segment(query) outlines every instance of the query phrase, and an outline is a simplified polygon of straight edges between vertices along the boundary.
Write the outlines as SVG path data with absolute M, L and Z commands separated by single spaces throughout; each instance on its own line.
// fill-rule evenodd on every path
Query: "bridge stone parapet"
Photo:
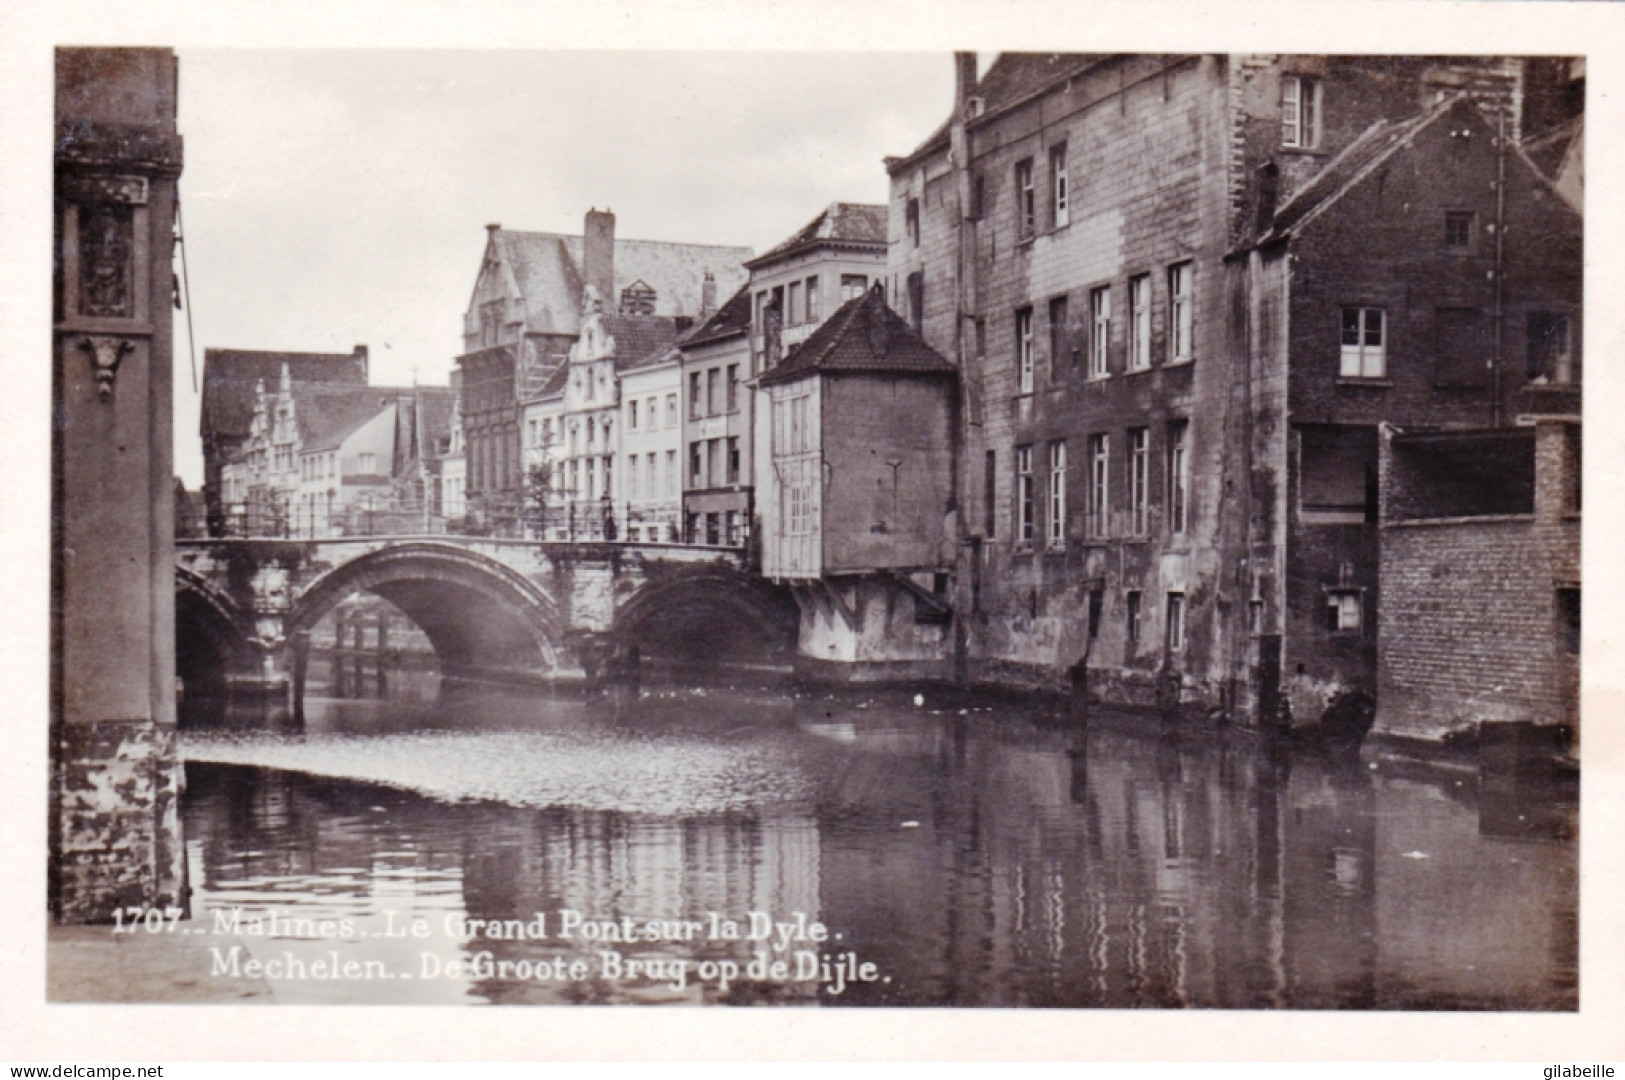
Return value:
M 794 643 L 794 604 L 787 594 L 749 572 L 741 549 L 650 543 L 540 541 L 438 535 L 307 539 L 259 538 L 188 539 L 177 542 L 177 594 L 188 598 L 178 635 L 205 635 L 215 644 L 191 653 L 229 659 L 234 690 L 284 698 L 312 626 L 345 597 L 359 590 L 377 593 L 407 614 L 427 635 L 445 676 L 477 678 L 499 673 L 546 679 L 586 677 L 589 681 L 648 652 L 698 657 L 738 647 L 789 653 Z

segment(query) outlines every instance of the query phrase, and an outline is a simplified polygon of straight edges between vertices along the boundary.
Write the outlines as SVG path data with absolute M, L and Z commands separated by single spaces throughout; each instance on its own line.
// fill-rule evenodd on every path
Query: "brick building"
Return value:
M 510 513 L 518 500 L 524 472 L 521 403 L 540 396 L 580 335 L 584 288 L 594 286 L 607 315 L 699 318 L 707 274 L 720 289 L 732 290 L 743 284 L 749 248 L 617 239 L 613 213 L 593 211 L 587 213 L 582 236 L 507 230 L 490 224 L 483 259 L 464 318 L 464 353 L 456 359 L 462 375 L 461 412 L 466 459 L 465 500 L 470 516 Z
M 1437 739 L 1473 731 L 1482 723 L 1578 724 L 1580 631 L 1580 426 L 1576 420 L 1542 420 L 1527 426 L 1486 430 L 1406 433 L 1385 425 L 1381 433 L 1381 484 L 1377 731 L 1401 736 Z
M 1413 425 L 1482 426 L 1568 406 L 1528 399 L 1573 393 L 1559 377 L 1577 378 L 1578 222 L 1512 144 L 1526 103 L 1523 63 L 1499 58 L 1086 55 L 1003 55 L 980 77 L 973 56 L 959 56 L 954 115 L 912 154 L 887 161 L 891 184 L 888 290 L 893 303 L 962 373 L 963 413 L 956 501 L 961 549 L 954 586 L 957 649 L 972 679 L 1055 687 L 1084 670 L 1094 699 L 1230 710 L 1239 717 L 1311 723 L 1344 694 L 1374 692 L 1376 528 L 1365 489 L 1374 488 L 1375 424 L 1391 417 Z M 1523 342 L 1543 326 L 1545 377 L 1529 378 Z M 1499 258 L 1501 306 L 1467 287 Z M 1322 467 L 1308 470 L 1309 517 L 1298 513 L 1302 446 Z M 1485 325 L 1499 326 L 1501 349 L 1490 369 L 1481 348 Z M 1327 628 L 1332 603 L 1358 626 Z M 1499 210 L 1492 203 L 1502 167 L 1508 193 Z M 1517 237 L 1557 237 L 1513 252 Z

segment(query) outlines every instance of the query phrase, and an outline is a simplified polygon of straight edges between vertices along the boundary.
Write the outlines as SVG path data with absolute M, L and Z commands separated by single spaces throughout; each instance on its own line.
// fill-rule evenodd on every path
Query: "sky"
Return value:
M 948 113 L 953 90 L 950 53 L 840 53 L 181 49 L 179 116 L 187 160 L 180 183 L 193 342 L 199 380 L 206 347 L 343 353 L 367 344 L 374 384 L 445 383 L 461 346 L 461 322 L 482 256 L 487 222 L 515 229 L 579 233 L 588 208 L 612 209 L 620 237 L 748 246 L 762 253 L 807 223 L 832 201 L 885 203 L 888 183 L 881 158 L 906 153 L 926 138 Z M 191 488 L 201 483 L 202 463 L 185 317 L 176 316 L 176 471 Z

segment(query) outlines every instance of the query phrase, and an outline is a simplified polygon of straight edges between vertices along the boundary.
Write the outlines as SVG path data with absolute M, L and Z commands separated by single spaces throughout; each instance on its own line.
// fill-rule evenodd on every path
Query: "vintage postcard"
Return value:
M 7 240 L 7 346 L 31 356 L 12 473 L 43 511 L 12 590 L 39 628 L 11 669 L 29 690 L 13 736 L 12 820 L 28 820 L 6 891 L 40 977 L 5 993 L 36 1025 L 27 1052 L 62 1058 L 93 1014 L 121 1028 L 130 1006 L 227 1006 L 235 1035 L 83 1034 L 98 1056 L 665 1056 L 1470 1057 L 1563 1061 L 1617 1056 L 1611 832 L 1619 773 L 1610 659 L 1614 433 L 1586 428 L 1612 402 L 1619 307 L 1608 298 L 1620 19 L 1596 4 L 1367 4 L 1204 7 L 1116 8 L 1110 21 L 1034 3 L 1032 33 L 1010 33 L 968 5 L 931 31 L 843 4 L 789 26 L 728 6 L 664 12 L 647 27 L 547 10 L 474 28 L 440 10 L 372 23 L 193 25 L 165 10 L 127 26 L 17 14 L 7 181 L 25 212 Z M 277 1037 L 284 1005 L 318 1006 L 307 1047 Z M 354 1015 L 340 1005 L 434 1007 Z M 776 1035 L 789 1008 L 808 1035 Z

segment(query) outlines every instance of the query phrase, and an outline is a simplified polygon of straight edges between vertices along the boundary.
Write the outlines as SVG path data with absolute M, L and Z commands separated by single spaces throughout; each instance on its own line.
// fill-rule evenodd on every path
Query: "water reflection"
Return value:
M 1572 803 L 1546 797 L 1543 813 L 1567 821 L 1570 834 L 1481 830 L 1478 776 L 1381 760 L 1267 753 L 1239 735 L 1142 734 L 1102 724 L 1082 733 L 992 702 L 727 693 L 662 691 L 588 703 L 493 695 L 416 712 L 317 708 L 303 738 L 190 735 L 186 819 L 200 908 L 345 914 L 357 932 L 338 947 L 417 976 L 384 984 L 306 981 L 276 988 L 284 1000 L 556 1002 L 780 1001 L 855 1004 L 1125 1007 L 1573 1009 L 1576 1005 L 1576 888 Z M 748 964 L 762 946 L 749 941 L 561 942 L 556 920 L 565 909 L 608 920 L 688 920 L 802 912 L 840 936 L 811 950 L 873 962 L 880 977 L 834 991 L 831 983 L 737 979 L 726 991 L 693 975 L 699 962 Z M 531 920 L 540 911 L 554 920 L 549 940 L 458 939 L 457 920 Z M 686 979 L 601 977 L 599 949 L 644 962 L 688 963 Z M 586 979 L 537 977 L 581 957 L 594 962 Z M 383 931 L 421 917 L 432 936 L 402 941 Z M 336 943 L 314 940 L 299 945 L 316 956 Z

